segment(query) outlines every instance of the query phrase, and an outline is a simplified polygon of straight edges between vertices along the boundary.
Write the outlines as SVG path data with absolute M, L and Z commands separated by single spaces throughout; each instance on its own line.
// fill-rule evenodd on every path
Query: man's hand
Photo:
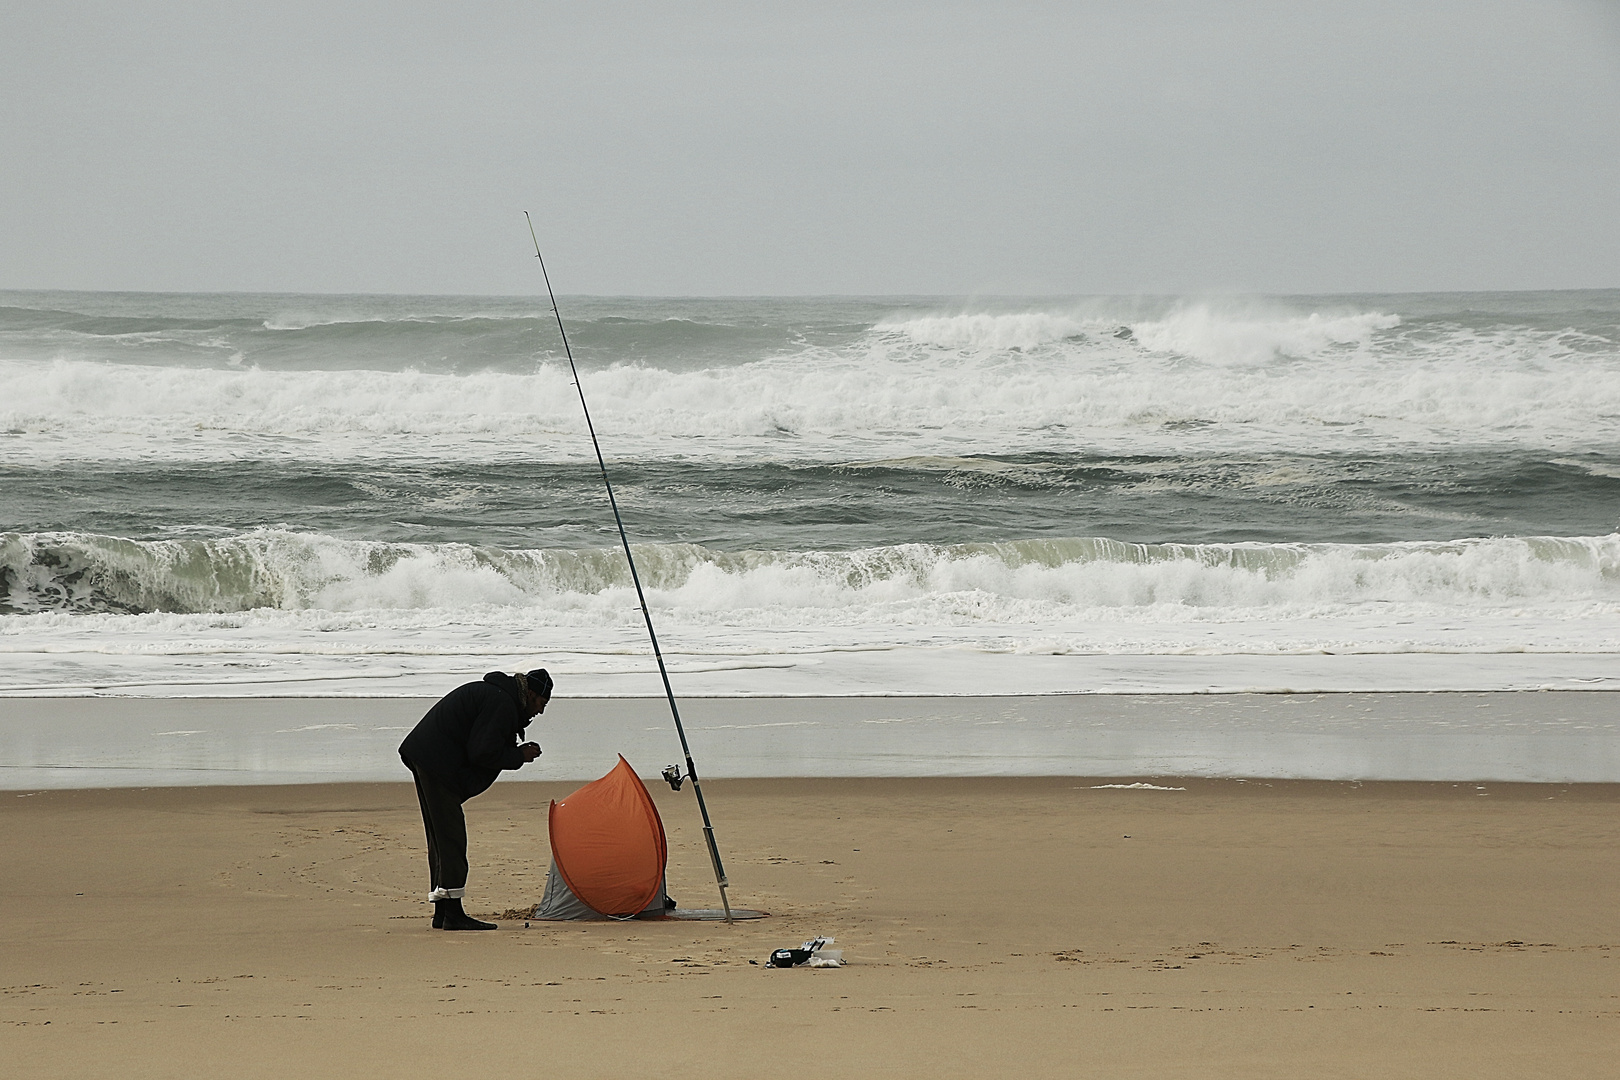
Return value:
M 531 762 L 537 759 L 542 753 L 541 747 L 537 743 L 531 742 L 521 744 L 520 749 L 523 754 L 525 762 Z

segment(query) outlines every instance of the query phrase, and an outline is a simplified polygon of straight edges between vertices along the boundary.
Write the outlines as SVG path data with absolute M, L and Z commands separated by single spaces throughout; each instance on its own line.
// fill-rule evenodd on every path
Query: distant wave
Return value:
M 1078 336 L 1088 332 L 1104 332 L 1118 328 L 1119 323 L 1037 311 L 1020 313 L 979 313 L 925 316 L 881 321 L 873 328 L 876 333 L 901 335 L 919 343 L 953 349 L 986 350 L 1026 349 Z
M 1194 305 L 1177 310 L 1163 319 L 1136 323 L 1131 329 L 1146 349 L 1183 355 L 1222 365 L 1250 365 L 1267 363 L 1280 357 L 1309 358 L 1335 349 L 1369 346 L 1376 333 L 1402 325 L 1398 315 L 1376 313 L 1266 317 L 1225 316 L 1207 305 Z
M 0 356 L 9 359 L 103 361 L 197 368 L 240 366 L 270 370 L 346 370 L 522 373 L 533 369 L 537 360 L 563 358 L 554 318 L 545 308 L 520 301 L 393 297 L 284 299 L 261 307 L 223 297 L 162 297 L 149 306 L 125 302 L 116 313 L 91 313 L 0 305 Z M 805 344 L 805 327 L 756 319 L 740 324 L 721 318 L 684 318 L 663 310 L 632 317 L 605 313 L 569 319 L 569 333 L 577 358 L 588 365 L 634 360 L 681 364 L 742 362 Z M 852 328 L 835 324 L 835 336 L 847 337 Z
M 1060 342 L 1037 354 L 951 352 L 945 361 L 926 361 L 878 341 L 859 355 L 819 348 L 742 364 L 679 369 L 625 362 L 583 373 L 600 428 L 612 436 L 661 441 L 657 454 L 759 453 L 758 440 L 795 436 L 806 444 L 786 456 L 844 456 L 852 439 L 867 456 L 1015 452 L 1073 447 L 1077 438 L 1099 448 L 1184 449 L 1190 429 L 1208 451 L 1501 443 L 1581 447 L 1620 439 L 1620 362 L 1579 352 L 1555 337 L 1503 344 L 1455 334 L 1444 349 L 1420 342 L 1398 350 L 1371 350 L 1361 344 L 1375 317 L 1233 329 L 1198 337 L 1209 325 L 1192 317 L 1142 328 L 1142 342 Z M 60 435 L 85 458 L 109 438 L 170 439 L 164 450 L 184 456 L 188 442 L 209 431 L 253 436 L 408 435 L 519 439 L 582 432 L 567 368 L 547 361 L 522 373 L 214 368 L 76 361 L 0 361 L 0 431 Z M 1322 343 L 1349 351 L 1304 362 L 1251 362 L 1258 354 L 1293 357 Z M 1148 342 L 1207 354 L 1144 351 Z M 468 442 L 457 453 L 476 453 L 489 443 Z
M 1478 316 L 1414 317 L 1345 297 L 1314 310 L 1295 301 L 1090 301 L 1007 310 L 909 310 L 872 301 L 594 301 L 569 325 L 594 415 L 622 453 L 634 456 L 823 460 L 1042 452 L 1255 453 L 1504 445 L 1579 450 L 1620 442 L 1620 337 L 1610 307 L 1538 315 L 1534 304 Z M 115 458 L 138 452 L 207 458 L 232 440 L 295 439 L 308 457 L 409 453 L 413 441 L 434 439 L 433 456 L 478 460 L 514 447 L 553 458 L 577 446 L 582 429 L 553 325 L 522 300 L 441 298 L 175 298 L 102 304 L 108 311 L 90 316 L 46 306 L 0 308 L 0 433 L 38 437 L 25 452 Z
M 749 625 L 968 625 L 1099 618 L 1178 622 L 1190 619 L 1249 620 L 1407 606 L 1455 611 L 1591 607 L 1620 612 L 1620 534 L 1596 537 L 1485 539 L 1364 545 L 1312 544 L 1143 545 L 1093 538 L 946 545 L 906 544 L 842 552 L 724 552 L 686 543 L 637 547 L 639 567 L 654 604 L 679 621 Z M 266 608 L 293 611 L 532 609 L 536 620 L 557 625 L 609 625 L 629 620 L 635 606 L 622 556 L 615 550 L 514 550 L 458 544 L 394 544 L 268 529 L 218 539 L 135 541 L 87 533 L 0 534 L 0 612 L 217 613 Z
M 1031 349 L 1090 336 L 1103 346 L 1132 338 L 1148 351 L 1174 354 L 1220 365 L 1261 364 L 1281 358 L 1303 358 L 1371 344 L 1375 334 L 1401 326 L 1400 316 L 1376 312 L 1340 314 L 1226 311 L 1207 303 L 1178 306 L 1159 319 L 1115 318 L 1037 311 L 1014 313 L 967 313 L 884 320 L 874 327 L 874 333 L 899 335 L 922 344 L 969 352 Z

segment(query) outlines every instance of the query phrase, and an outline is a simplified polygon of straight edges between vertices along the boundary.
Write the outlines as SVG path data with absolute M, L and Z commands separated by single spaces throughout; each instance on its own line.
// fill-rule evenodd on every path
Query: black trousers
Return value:
M 467 852 L 467 834 L 462 803 L 458 796 L 412 766 L 412 770 L 425 827 L 431 887 L 430 899 L 458 899 L 463 897 L 469 871 Z

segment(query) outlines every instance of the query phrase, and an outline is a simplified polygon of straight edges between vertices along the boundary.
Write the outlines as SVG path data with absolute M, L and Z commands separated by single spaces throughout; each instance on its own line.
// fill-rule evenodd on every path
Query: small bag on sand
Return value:
M 788 968 L 800 966 L 817 967 L 835 967 L 842 966 L 842 950 L 824 950 L 823 946 L 834 943 L 835 939 L 830 937 L 818 937 L 803 943 L 802 947 L 780 949 L 773 951 L 768 960 L 768 967 Z

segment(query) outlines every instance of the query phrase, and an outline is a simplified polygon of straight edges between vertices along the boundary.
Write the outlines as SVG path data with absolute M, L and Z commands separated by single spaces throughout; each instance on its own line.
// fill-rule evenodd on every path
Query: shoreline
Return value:
M 898 646 L 798 651 L 745 650 L 717 655 L 688 652 L 668 655 L 670 673 L 681 698 L 976 697 L 1335 693 L 1512 692 L 1620 689 L 1612 651 L 1523 651 L 1208 653 L 985 653 L 943 632 L 933 647 Z M 132 698 L 375 697 L 435 697 L 448 686 L 490 670 L 527 670 L 540 655 L 579 698 L 626 699 L 663 697 L 659 674 L 635 642 L 574 643 L 572 650 L 537 640 L 531 648 L 484 653 L 482 645 L 455 656 L 394 653 L 398 637 L 366 633 L 346 653 L 288 658 L 273 648 L 275 674 L 264 673 L 267 640 L 222 641 L 207 653 L 169 655 L 166 650 L 177 631 L 171 625 L 130 654 L 123 645 L 88 651 L 82 634 L 43 651 L 9 650 L 13 685 L 0 685 L 0 698 L 119 696 Z
M 721 698 L 684 696 L 683 716 L 703 777 L 1180 776 L 1292 779 L 1596 783 L 1620 781 L 1620 714 L 1609 691 L 1546 691 L 1295 694 L 1099 694 L 956 697 Z M 395 747 L 434 698 L 63 698 L 0 700 L 0 790 L 392 781 L 401 775 Z M 547 753 L 516 776 L 524 780 L 583 780 L 600 776 L 622 752 L 645 776 L 682 756 L 662 698 L 585 698 L 563 697 L 529 731 Z
M 678 693 L 676 701 L 767 701 L 905 699 L 946 699 L 1166 697 L 1263 697 L 1360 695 L 1365 696 L 1394 695 L 1416 696 L 1462 694 L 1620 694 L 1620 685 L 1593 687 L 1455 688 L 1408 689 L 1198 689 L 1145 691 L 1120 689 L 970 692 L 876 691 L 830 694 L 794 693 Z M 388 694 L 316 693 L 249 695 L 174 695 L 116 694 L 88 691 L 81 693 L 41 693 L 0 691 L 0 701 L 70 701 L 93 700 L 122 701 L 197 701 L 220 702 L 257 701 L 434 701 L 434 697 L 411 693 Z M 664 693 L 577 693 L 557 701 L 667 701 Z

